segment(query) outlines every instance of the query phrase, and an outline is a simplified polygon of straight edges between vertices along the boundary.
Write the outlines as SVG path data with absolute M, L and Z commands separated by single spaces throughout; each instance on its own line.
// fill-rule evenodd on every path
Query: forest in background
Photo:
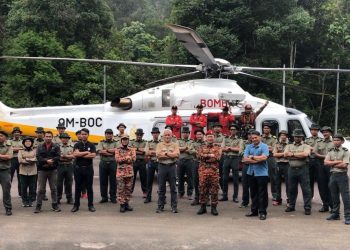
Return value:
M 225 59 L 235 65 L 275 67 L 307 67 L 330 68 L 350 68 L 350 0 L 208 0 L 125 0 L 0 0 L 0 55 L 69 57 L 126 60 L 152 62 L 198 64 L 195 58 L 187 52 L 166 27 L 165 23 L 173 23 L 187 26 L 197 31 L 207 44 L 215 57 Z M 103 102 L 103 65 L 71 62 L 29 61 L 9 60 L 0 62 L 0 77 L 1 101 L 10 107 L 24 107 L 98 103 Z M 286 93 L 287 106 L 296 108 L 304 112 L 321 125 L 334 125 L 336 74 L 326 73 L 299 73 L 287 73 L 287 82 L 302 86 L 330 95 L 312 95 L 287 88 Z M 107 100 L 129 95 L 145 88 L 146 83 L 184 72 L 184 70 L 116 65 L 107 67 Z M 282 87 L 240 76 L 231 76 L 246 90 L 252 94 L 278 103 L 282 103 Z M 350 135 L 350 74 L 341 74 L 340 81 L 339 127 L 343 133 Z M 282 72 L 262 72 L 258 75 L 278 80 L 282 79 Z

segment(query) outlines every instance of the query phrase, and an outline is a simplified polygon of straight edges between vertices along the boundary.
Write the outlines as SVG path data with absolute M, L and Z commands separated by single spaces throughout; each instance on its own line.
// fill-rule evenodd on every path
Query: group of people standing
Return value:
M 35 213 L 40 213 L 46 192 L 46 184 L 48 180 L 51 192 L 52 210 L 59 212 L 64 186 L 68 205 L 73 204 L 72 212 L 79 211 L 81 194 L 86 188 L 88 200 L 88 209 L 92 212 L 96 211 L 93 201 L 93 160 L 98 153 L 100 157 L 99 168 L 101 203 L 111 202 L 120 204 L 120 213 L 134 210 L 129 204 L 134 190 L 137 173 L 139 174 L 144 203 L 151 203 L 153 182 L 157 171 L 158 194 L 157 213 L 163 212 L 166 202 L 166 183 L 169 182 L 171 198 L 170 206 L 173 213 L 178 213 L 177 204 L 179 199 L 187 198 L 192 201 L 191 206 L 200 205 L 197 214 L 201 215 L 207 212 L 207 206 L 211 206 L 211 215 L 219 215 L 217 207 L 219 201 L 228 201 L 229 177 L 232 170 L 233 184 L 232 202 L 238 203 L 239 183 L 239 171 L 242 167 L 242 201 L 239 207 L 247 207 L 251 201 L 251 208 L 246 217 L 258 216 L 262 220 L 266 220 L 268 201 L 268 182 L 271 182 L 272 204 L 277 206 L 282 204 L 282 196 L 281 183 L 284 178 L 286 185 L 286 213 L 295 211 L 299 182 L 303 193 L 305 215 L 310 215 L 314 182 L 316 178 L 323 205 L 319 212 L 332 211 L 327 220 L 338 220 L 340 203 L 339 197 L 341 193 L 344 205 L 345 224 L 350 224 L 350 204 L 347 168 L 349 161 L 349 151 L 341 145 L 345 140 L 341 134 L 332 135 L 332 130 L 328 127 L 321 128 L 324 138 L 318 138 L 319 129 L 315 124 L 311 128 L 312 137 L 304 139 L 303 130 L 297 129 L 293 130 L 292 138 L 288 138 L 288 131 L 279 131 L 278 138 L 271 134 L 271 124 L 264 123 L 262 136 L 254 127 L 255 118 L 267 104 L 254 114 L 246 105 L 246 113 L 241 116 L 241 127 L 234 122 L 235 118 L 226 106 L 218 115 L 218 121 L 207 132 L 207 118 L 214 114 L 203 115 L 203 105 L 197 105 L 197 112 L 191 115 L 189 122 L 190 126 L 183 126 L 182 118 L 178 115 L 176 106 L 171 107 L 172 113 L 165 119 L 166 126 L 162 134 L 157 126 L 151 130 L 152 139 L 148 141 L 143 139 L 143 128 L 138 128 L 135 133 L 136 138 L 131 141 L 125 130 L 127 125 L 120 123 L 117 127 L 119 133 L 115 136 L 112 129 L 105 129 L 105 139 L 99 142 L 97 146 L 88 141 L 89 130 L 84 128 L 77 132 L 78 141 L 73 144 L 62 123 L 57 126 L 58 135 L 53 136 L 52 132 L 37 127 L 37 139 L 27 137 L 20 139 L 21 131 L 16 126 L 12 133 L 12 140 L 7 140 L 7 134 L 0 130 L 0 180 L 4 194 L 3 198 L 7 216 L 12 214 L 10 191 L 12 178 L 17 169 L 19 178 L 19 191 L 24 207 L 31 207 L 36 199 Z M 73 201 L 72 191 L 73 175 L 75 182 L 75 193 Z M 238 137 L 244 131 L 245 138 Z M 220 188 L 223 194 L 219 199 Z M 185 181 L 188 187 L 185 191 Z

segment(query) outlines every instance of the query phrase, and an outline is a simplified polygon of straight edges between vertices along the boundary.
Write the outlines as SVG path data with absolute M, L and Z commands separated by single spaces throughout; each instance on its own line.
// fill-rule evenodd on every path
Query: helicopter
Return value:
M 105 129 L 111 128 L 116 132 L 116 126 L 120 121 L 127 125 L 126 131 L 132 139 L 137 128 L 142 128 L 145 134 L 144 138 L 150 139 L 152 127 L 158 127 L 162 130 L 165 126 L 165 119 L 170 113 L 170 108 L 176 105 L 185 125 L 189 125 L 189 118 L 197 104 L 202 104 L 204 108 L 204 114 L 221 112 L 223 107 L 229 106 L 231 112 L 237 119 L 244 110 L 244 105 L 249 103 L 255 111 L 267 101 L 254 96 L 241 88 L 235 80 L 226 79 L 221 76 L 236 75 L 240 74 L 256 79 L 293 88 L 314 94 L 320 94 L 306 88 L 261 77 L 250 73 L 254 71 L 305 71 L 350 73 L 348 69 L 293 68 L 270 68 L 237 66 L 231 65 L 227 60 L 214 58 L 208 47 L 199 35 L 193 30 L 187 27 L 173 24 L 167 24 L 178 40 L 200 63 L 199 65 L 168 64 L 125 61 L 90 59 L 43 57 L 5 56 L 0 56 L 0 60 L 43 60 L 74 61 L 105 64 L 124 64 L 140 66 L 186 68 L 194 71 L 153 82 L 145 85 L 149 88 L 126 97 L 116 97 L 111 101 L 103 104 L 24 108 L 11 108 L 0 102 L 0 129 L 10 133 L 14 127 L 20 127 L 24 135 L 35 136 L 36 127 L 42 126 L 47 131 L 51 131 L 55 133 L 57 124 L 64 124 L 67 129 L 66 132 L 75 140 L 75 131 L 88 127 L 90 131 L 89 141 L 96 143 L 103 139 Z M 312 123 L 311 119 L 304 113 L 296 109 L 285 107 L 277 103 L 271 101 L 255 121 L 255 128 L 261 132 L 264 121 L 272 124 L 272 133 L 276 135 L 282 130 L 287 130 L 290 136 L 295 128 L 302 129 L 306 137 L 311 136 L 309 129 Z M 196 76 L 198 74 L 206 74 L 206 79 L 179 80 L 188 77 Z M 207 130 L 218 120 L 215 116 L 209 116 Z

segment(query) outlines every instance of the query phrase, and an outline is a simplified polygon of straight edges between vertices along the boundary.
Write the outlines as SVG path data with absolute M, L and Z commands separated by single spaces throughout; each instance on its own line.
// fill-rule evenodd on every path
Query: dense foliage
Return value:
M 198 63 L 176 40 L 165 26 L 167 22 L 176 23 L 193 28 L 203 37 L 215 57 L 223 58 L 237 65 L 276 67 L 309 67 L 336 68 L 338 64 L 343 68 L 350 68 L 350 3 L 346 0 L 207 0 L 97 0 L 85 1 L 63 0 L 0 0 L 0 54 L 7 55 L 69 57 L 128 60 L 173 63 Z M 94 64 L 41 61 L 28 61 L 10 60 L 0 62 L 0 75 L 1 101 L 12 107 L 22 107 L 75 104 L 98 103 L 103 101 L 103 65 Z M 297 108 L 305 112 L 320 124 L 334 125 L 336 74 L 326 73 L 315 73 L 309 74 L 301 72 L 287 75 L 288 82 L 333 95 L 318 96 L 287 89 L 287 105 Z M 168 69 L 117 65 L 107 67 L 107 98 L 110 100 L 117 96 L 125 96 L 143 89 L 145 83 L 187 71 Z M 281 87 L 243 77 L 235 77 L 242 87 L 254 94 L 281 103 L 282 95 Z M 340 85 L 340 115 L 339 126 L 344 132 L 349 133 L 350 113 L 350 74 L 341 74 Z M 264 72 L 258 74 L 280 80 L 283 74 L 274 72 Z

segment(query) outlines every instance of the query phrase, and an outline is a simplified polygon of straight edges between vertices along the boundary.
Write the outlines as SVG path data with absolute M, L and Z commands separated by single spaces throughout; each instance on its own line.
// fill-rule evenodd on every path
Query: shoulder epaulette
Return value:
M 104 142 L 104 140 L 100 140 L 100 142 Z
M 7 141 L 5 145 L 8 146 L 12 146 L 11 142 Z
M 278 139 L 277 138 L 277 137 L 273 135 L 272 138 Z
M 344 147 L 342 148 L 344 151 L 348 151 L 348 149 Z

